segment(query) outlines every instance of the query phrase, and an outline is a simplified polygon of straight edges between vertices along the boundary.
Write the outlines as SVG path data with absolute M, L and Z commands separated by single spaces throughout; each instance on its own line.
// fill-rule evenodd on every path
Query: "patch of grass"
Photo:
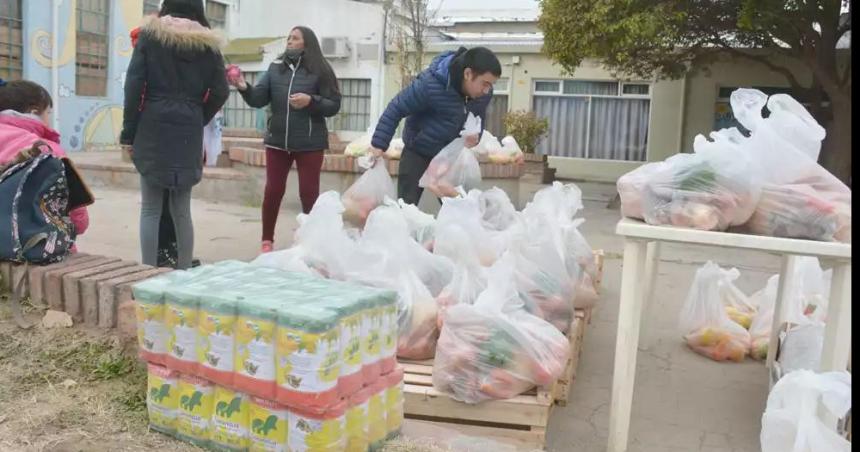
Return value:
M 146 364 L 135 360 L 132 370 L 123 380 L 123 386 L 119 392 L 114 396 L 114 400 L 131 418 L 140 419 L 144 423 L 146 422 L 147 412 L 146 400 L 147 376 Z

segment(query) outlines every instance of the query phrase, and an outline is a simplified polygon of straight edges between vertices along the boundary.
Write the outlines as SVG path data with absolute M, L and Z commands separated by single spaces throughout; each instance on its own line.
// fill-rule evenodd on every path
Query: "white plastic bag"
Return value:
M 493 187 L 492 189 L 481 192 L 477 190 L 471 191 L 477 194 L 482 214 L 482 222 L 485 228 L 494 231 L 502 231 L 508 229 L 517 221 L 518 213 L 506 192 L 498 187 Z
M 724 278 L 718 281 L 718 288 L 723 305 L 730 319 L 746 329 L 750 328 L 753 319 L 757 311 L 756 307 L 747 295 L 742 292 L 734 283 L 739 277 L 741 273 L 735 268 L 723 272 Z
M 337 192 L 333 191 L 327 191 L 320 196 L 309 214 L 303 217 L 301 224 L 295 234 L 295 245 L 301 246 L 304 251 L 304 261 L 306 265 L 326 278 L 343 280 L 349 267 L 348 263 L 356 248 L 356 243 L 349 237 L 344 229 L 343 217 L 344 207 Z
M 515 275 L 517 290 L 528 312 L 550 323 L 564 334 L 569 330 L 574 314 L 574 286 L 580 279 L 577 274 L 572 277 L 567 272 L 563 248 L 545 234 L 522 233 L 515 237 L 511 251 L 516 266 Z M 551 228 L 546 223 L 548 219 L 544 218 L 545 229 Z
M 819 367 L 823 346 L 825 325 L 821 323 L 811 323 L 792 328 L 786 332 L 781 340 L 779 361 L 781 369 L 783 375 L 793 371 L 802 369 L 816 371 Z
M 289 249 L 264 253 L 259 256 L 250 263 L 257 266 L 273 268 L 289 272 L 300 273 L 321 277 L 320 273 L 312 269 L 305 263 L 304 259 L 306 252 L 302 246 L 296 246 Z
M 456 197 L 459 193 L 457 188 L 461 187 L 466 191 L 478 187 L 481 181 L 481 174 L 480 165 L 473 152 L 465 147 L 463 138 L 457 138 L 439 152 L 431 161 L 426 171 L 418 183 L 420 187 L 428 189 L 439 197 Z
M 474 153 L 465 147 L 465 136 L 476 135 L 481 132 L 481 119 L 469 113 L 464 128 L 460 133 L 461 138 L 455 139 L 441 150 L 431 161 L 425 173 L 419 181 L 419 186 L 428 189 L 439 197 L 456 197 L 459 193 L 457 188 L 462 187 L 464 191 L 468 191 L 479 186 L 481 182 L 481 174 L 480 165 Z
M 354 157 L 361 157 L 369 154 L 370 150 L 372 147 L 371 140 L 372 142 L 372 131 L 370 131 L 349 143 L 344 150 L 344 155 Z
M 768 281 L 765 287 L 751 296 L 751 302 L 757 306 L 757 311 L 753 319 L 749 329 L 751 341 L 750 357 L 757 360 L 763 360 L 767 358 L 774 313 L 779 280 L 779 275 L 773 275 Z
M 415 241 L 420 244 L 431 253 L 434 248 L 436 221 L 435 217 L 424 212 L 414 205 L 404 202 L 402 199 L 392 204 L 397 206 L 401 211 L 409 226 L 410 234 Z
M 648 224 L 687 227 L 695 229 L 724 231 L 730 227 L 745 224 L 753 214 L 761 193 L 760 173 L 754 163 L 738 146 L 728 139 L 720 138 L 718 142 L 710 143 L 702 137 L 697 143 L 698 150 L 693 154 L 679 154 L 667 160 L 663 166 L 650 175 L 642 194 L 642 211 L 644 219 Z
M 616 185 L 620 198 L 621 205 L 620 206 L 621 214 L 625 217 L 644 220 L 643 195 L 645 188 L 654 176 L 664 170 L 668 163 L 672 158 L 670 157 L 667 161 L 647 163 L 621 176 L 618 180 Z
M 469 196 L 460 198 L 449 198 L 443 199 L 443 204 L 437 216 L 437 231 L 451 224 L 457 225 L 463 228 L 478 251 L 479 260 L 483 266 L 491 266 L 503 251 L 504 242 L 495 240 L 491 234 L 483 225 L 480 203 L 476 196 Z M 437 235 L 434 252 L 454 260 L 458 256 L 449 254 L 448 250 L 455 249 L 443 243 L 447 238 Z
M 568 339 L 549 323 L 525 311 L 515 288 L 513 255 L 505 255 L 490 269 L 488 287 L 472 305 L 459 304 L 450 308 L 445 315 L 445 324 L 439 339 L 433 370 L 433 384 L 436 389 L 466 403 L 478 403 L 485 400 L 511 398 L 536 385 L 547 386 L 558 378 L 564 369 L 570 352 Z
M 401 138 L 397 138 L 392 140 L 386 152 L 387 157 L 392 160 L 399 160 L 402 154 L 405 144 Z
M 444 322 L 444 314 L 447 309 L 458 304 L 473 304 L 481 292 L 487 288 L 487 279 L 486 270 L 481 265 L 478 249 L 464 228 L 456 224 L 447 224 L 437 232 L 441 238 L 436 251 L 441 255 L 452 256 L 454 267 L 453 275 L 451 281 L 440 293 L 436 299 L 439 310 L 437 323 L 440 330 Z
M 353 277 L 368 283 L 382 279 L 390 282 L 382 287 L 394 288 L 392 281 L 401 271 L 412 270 L 434 297 L 451 281 L 453 266 L 449 259 L 441 255 L 432 254 L 412 239 L 409 232 L 408 224 L 401 210 L 391 205 L 385 205 L 371 212 L 361 238 L 358 242 L 359 249 L 363 250 L 366 257 L 377 254 L 377 258 L 360 259 L 355 262 L 355 267 L 352 272 Z
M 808 214 L 795 213 L 794 217 L 786 219 L 772 218 L 786 209 L 779 209 L 774 213 L 772 203 L 762 206 L 762 214 L 766 218 L 757 218 L 752 227 L 765 233 L 813 235 L 815 240 L 829 239 L 829 230 L 823 233 L 815 223 L 808 232 L 811 221 L 825 213 L 835 215 L 836 229 L 832 239 L 847 243 L 851 243 L 851 189 L 817 163 L 822 141 L 826 134 L 825 129 L 818 124 L 805 107 L 788 95 L 779 94 L 768 97 L 758 90 L 740 89 L 733 92 L 730 99 L 735 116 L 742 125 L 750 131 L 750 138 L 744 143 L 748 153 L 760 166 L 769 169 L 762 176 L 764 181 L 783 190 L 781 199 L 785 199 L 787 187 L 795 193 L 792 201 L 781 201 L 797 205 L 805 203 L 804 210 Z M 770 113 L 768 117 L 764 119 L 762 108 L 766 105 Z M 810 193 L 816 194 L 810 199 Z
M 433 358 L 436 348 L 439 331 L 437 327 L 437 321 L 438 309 L 434 298 L 413 271 L 409 270 L 400 273 L 397 279 L 396 289 L 398 294 L 398 335 L 397 356 L 406 359 L 421 360 Z
M 851 205 L 833 201 L 827 197 L 825 193 L 817 191 L 813 185 L 800 183 L 781 185 L 768 184 L 763 186 L 761 198 L 753 215 L 745 226 L 746 229 L 755 234 L 770 236 L 826 241 L 836 241 L 838 237 L 850 243 L 850 211 L 846 217 L 840 210 Z
M 720 295 L 720 282 L 727 279 L 726 272 L 716 264 L 710 261 L 697 271 L 680 316 L 680 328 L 689 347 L 695 351 L 716 361 L 731 360 L 737 362 L 743 361 L 750 347 L 750 336 L 748 331 L 730 319 L 725 310 Z
M 342 201 L 345 209 L 344 218 L 348 221 L 360 227 L 364 225 L 371 211 L 383 203 L 386 198 L 396 199 L 396 191 L 385 162 L 381 159 L 369 157 L 361 157 L 359 165 L 368 168 L 343 195 Z
M 806 370 L 799 370 L 785 375 L 776 383 L 768 396 L 767 407 L 762 417 L 762 428 L 760 438 L 762 452 L 850 452 L 851 443 L 824 424 L 818 417 L 819 406 L 823 404 L 825 410 L 838 418 L 843 418 L 851 407 L 851 375 L 847 372 L 836 372 L 816 373 Z
M 488 160 L 492 163 L 501 164 L 510 164 L 516 162 L 522 161 L 523 157 L 523 153 L 516 141 L 512 136 L 506 136 L 499 144 L 497 139 L 495 142 L 489 142 L 487 149 L 486 147 Z

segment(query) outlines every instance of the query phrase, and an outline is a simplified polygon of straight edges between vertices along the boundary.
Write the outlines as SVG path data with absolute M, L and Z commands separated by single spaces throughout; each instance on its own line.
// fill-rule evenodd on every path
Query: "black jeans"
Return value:
M 417 206 L 423 193 L 423 188 L 419 187 L 419 181 L 429 166 L 431 159 L 424 157 L 413 151 L 405 150 L 402 153 L 399 165 L 398 188 L 398 197 L 404 200 L 404 202 Z

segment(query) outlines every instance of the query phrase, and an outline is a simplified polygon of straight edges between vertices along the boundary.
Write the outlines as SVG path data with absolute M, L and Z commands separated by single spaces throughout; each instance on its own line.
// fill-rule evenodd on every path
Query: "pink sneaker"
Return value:
M 268 253 L 273 251 L 273 242 L 268 240 L 262 242 L 261 250 L 261 254 L 263 254 Z

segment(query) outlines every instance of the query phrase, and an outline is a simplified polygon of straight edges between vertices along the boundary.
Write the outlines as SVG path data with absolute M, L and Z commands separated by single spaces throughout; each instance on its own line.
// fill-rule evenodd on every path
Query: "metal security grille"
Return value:
M 340 112 L 335 116 L 328 120 L 328 129 L 334 131 L 358 131 L 363 132 L 367 130 L 370 125 L 371 83 L 369 79 L 339 79 L 342 98 Z
M 7 80 L 19 80 L 23 78 L 23 66 L 22 15 L 21 0 L 0 0 L 0 78 Z
M 161 0 L 144 0 L 143 7 L 143 15 L 155 14 L 159 13 Z
M 241 95 L 235 88 L 231 88 L 230 95 L 224 107 L 224 113 L 225 127 L 234 128 L 265 130 L 267 113 L 265 109 L 256 109 L 247 105 Z M 245 73 L 245 77 L 248 84 L 253 86 L 262 73 Z
M 227 5 L 212 1 L 206 1 L 206 16 L 212 28 L 218 28 L 223 29 L 226 27 L 227 9 Z
M 107 95 L 108 62 L 109 40 L 108 36 L 110 5 L 110 0 L 77 0 L 76 14 L 77 22 L 76 45 L 76 94 L 80 96 L 88 96 L 103 97 Z

